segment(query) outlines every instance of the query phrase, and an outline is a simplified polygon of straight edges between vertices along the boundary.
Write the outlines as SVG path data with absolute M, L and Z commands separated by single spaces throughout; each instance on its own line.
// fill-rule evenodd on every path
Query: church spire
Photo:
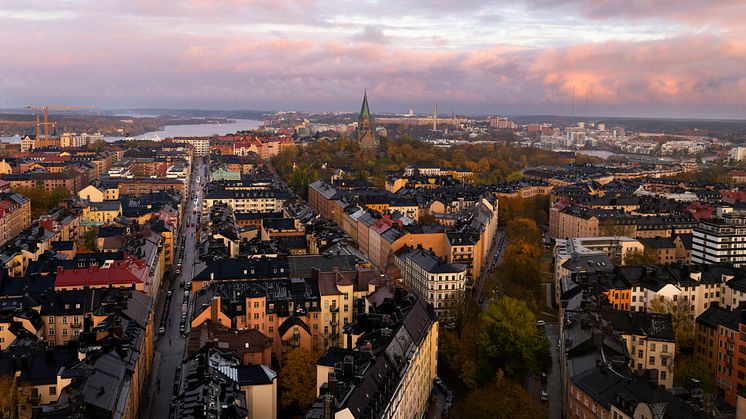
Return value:
M 368 118 L 366 119 L 370 120 L 370 114 L 368 102 L 367 97 L 367 88 L 364 92 L 364 96 L 362 105 L 359 117 L 359 119 Z

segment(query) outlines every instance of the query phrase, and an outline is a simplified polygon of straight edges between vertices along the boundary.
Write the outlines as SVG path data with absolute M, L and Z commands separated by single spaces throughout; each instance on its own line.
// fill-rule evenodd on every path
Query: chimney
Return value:
M 338 382 L 336 377 L 334 373 L 329 371 L 328 376 L 328 394 L 334 398 L 336 398 L 335 399 L 339 397 L 338 390 Z
M 344 363 L 343 367 L 344 375 L 344 379 L 351 379 L 354 374 L 354 358 L 350 355 L 348 355 L 344 357 Z

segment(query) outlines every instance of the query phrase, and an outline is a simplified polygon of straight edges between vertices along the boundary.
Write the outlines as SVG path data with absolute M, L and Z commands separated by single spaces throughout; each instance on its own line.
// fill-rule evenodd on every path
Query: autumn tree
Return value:
M 502 262 L 497 271 L 498 286 L 504 294 L 518 298 L 532 300 L 539 297 L 541 280 L 541 274 L 539 262 L 539 258 L 541 254 L 541 250 L 538 246 L 522 241 L 514 243 L 511 243 L 506 246 L 501 259 Z
M 535 221 L 524 217 L 516 217 L 507 224 L 506 229 L 506 238 L 511 242 L 518 242 L 520 241 L 532 244 L 538 244 L 542 242 L 542 238 L 541 233 Z
M 312 353 L 305 349 L 300 347 L 294 349 L 288 353 L 279 375 L 281 392 L 280 406 L 288 412 L 306 412 L 316 398 L 316 359 Z
M 645 247 L 643 251 L 635 250 L 629 251 L 624 257 L 622 261 L 624 265 L 631 265 L 635 266 L 656 264 L 657 260 L 656 256 L 653 250 Z
M 0 416 L 4 418 L 18 418 L 18 413 L 20 401 L 17 387 L 15 377 L 11 375 L 5 375 L 0 377 L 0 386 L 3 390 L 2 395 L 0 395 Z
M 687 300 L 681 299 L 674 300 L 662 297 L 652 300 L 649 311 L 655 313 L 670 314 L 672 319 L 672 326 L 675 333 L 676 351 L 688 353 L 694 345 L 694 318 L 691 306 Z
M 508 377 L 516 377 L 525 372 L 538 370 L 541 358 L 548 352 L 549 343 L 536 326 L 536 318 L 525 302 L 504 295 L 488 306 L 487 310 L 481 314 L 477 340 L 479 355 L 485 366 L 483 370 L 491 375 L 502 369 Z
M 467 397 L 458 417 L 469 419 L 483 419 L 487 418 L 504 419 L 529 419 L 546 417 L 546 408 L 533 397 L 519 384 L 506 378 L 502 371 L 498 371 L 496 377 L 487 385 L 474 390 Z
M 33 219 L 47 213 L 53 208 L 57 207 L 60 202 L 66 200 L 71 196 L 70 191 L 61 187 L 50 192 L 39 188 L 20 188 L 16 191 L 29 198 L 31 205 L 31 213 Z

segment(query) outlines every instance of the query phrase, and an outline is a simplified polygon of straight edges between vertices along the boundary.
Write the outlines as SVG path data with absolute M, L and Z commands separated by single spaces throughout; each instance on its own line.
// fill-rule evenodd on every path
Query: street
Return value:
M 552 361 L 551 369 L 548 372 L 547 383 L 546 387 L 548 391 L 550 399 L 548 403 L 547 419 L 557 419 L 561 418 L 562 405 L 561 382 L 561 378 L 559 362 L 559 354 L 557 348 L 559 329 L 558 323 L 547 323 L 546 328 L 546 333 L 550 341 L 550 349 Z
M 151 370 L 150 383 L 150 397 L 147 416 L 156 419 L 169 417 L 172 398 L 175 375 L 185 355 L 186 333 L 182 334 L 180 330 L 182 314 L 182 305 L 185 301 L 185 288 L 180 287 L 180 280 L 190 284 L 195 272 L 196 250 L 196 242 L 197 216 L 201 213 L 202 187 L 198 184 L 197 179 L 205 181 L 205 165 L 201 158 L 195 158 L 194 168 L 190 180 L 190 187 L 186 194 L 183 215 L 179 232 L 180 239 L 175 247 L 174 270 L 177 262 L 183 263 L 181 275 L 174 275 L 174 281 L 164 281 L 168 288 L 159 294 L 154 328 L 156 332 L 161 325 L 161 321 L 165 315 L 165 333 L 156 335 L 155 354 Z M 170 289 L 174 292 L 169 307 L 164 307 L 166 290 Z M 197 198 L 196 206 L 192 193 Z M 179 249 L 183 242 L 183 252 Z M 192 213 L 196 208 L 196 214 Z

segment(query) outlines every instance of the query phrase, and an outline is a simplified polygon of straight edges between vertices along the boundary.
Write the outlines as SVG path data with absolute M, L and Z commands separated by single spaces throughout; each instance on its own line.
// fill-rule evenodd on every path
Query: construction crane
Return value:
M 44 123 L 39 125 L 43 125 L 44 129 L 44 143 L 48 142 L 48 128 L 50 124 L 48 120 L 48 113 L 49 109 L 89 109 L 93 107 L 85 106 L 75 106 L 53 105 L 34 105 L 25 107 L 28 109 L 35 110 L 43 110 L 43 117 Z

